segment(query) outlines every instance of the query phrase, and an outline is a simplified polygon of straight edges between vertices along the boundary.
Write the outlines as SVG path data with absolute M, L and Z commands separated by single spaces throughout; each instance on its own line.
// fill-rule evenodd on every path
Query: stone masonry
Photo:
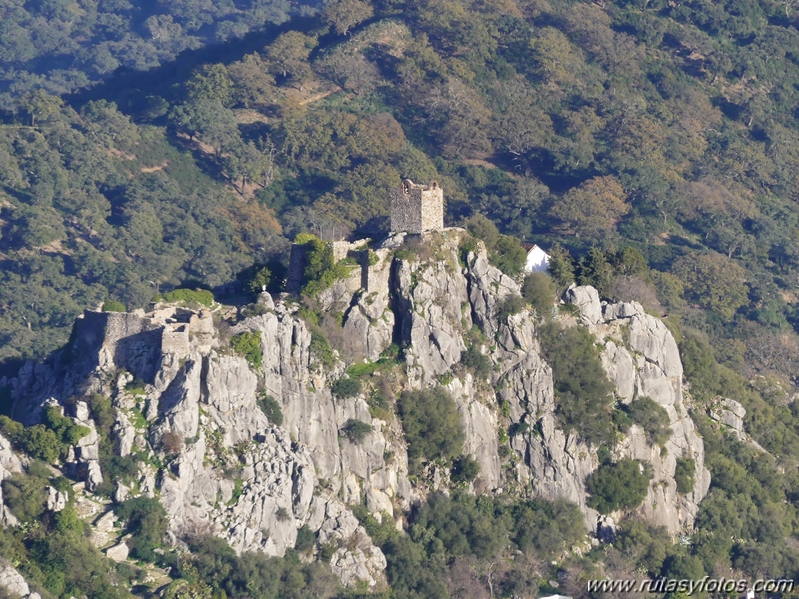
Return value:
M 417 185 L 407 178 L 397 187 L 391 188 L 389 192 L 391 217 L 391 233 L 399 233 L 420 234 L 424 232 L 443 229 L 443 189 L 434 181 L 427 185 Z M 329 242 L 332 248 L 334 261 L 337 262 L 348 257 L 355 258 L 362 263 L 363 277 L 363 287 L 368 288 L 369 274 L 368 255 L 363 248 L 370 240 L 362 239 L 354 242 L 340 241 Z M 304 271 L 308 246 L 304 244 L 292 244 L 286 283 L 286 291 L 290 293 L 298 293 L 304 282 Z
M 410 179 L 402 180 L 401 186 L 390 189 L 391 219 L 391 232 L 405 232 L 413 234 L 420 234 L 426 231 L 443 229 L 443 191 L 436 181 L 427 186 L 414 184 Z

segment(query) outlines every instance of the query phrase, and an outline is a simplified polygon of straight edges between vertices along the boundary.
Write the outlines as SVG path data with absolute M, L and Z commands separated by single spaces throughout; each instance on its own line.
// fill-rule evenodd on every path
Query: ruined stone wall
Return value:
M 120 340 L 154 328 L 149 319 L 132 313 L 114 312 L 98 312 L 86 310 L 82 318 L 76 320 L 73 330 L 73 351 L 78 355 L 97 352 L 101 346 L 106 348 L 113 354 Z
M 168 353 L 181 357 L 188 356 L 191 352 L 188 326 L 184 324 L 173 324 L 164 326 L 162 331 L 161 342 L 161 352 Z
M 349 252 L 354 249 L 355 245 L 350 243 L 346 241 L 333 241 L 332 246 L 333 258 L 334 262 L 337 262 L 348 257 Z
M 287 273 L 286 292 L 295 293 L 301 289 L 304 282 L 304 272 L 308 247 L 304 244 L 292 244 L 289 266 Z M 365 250 L 359 249 L 371 240 L 367 238 L 358 240 L 354 242 L 342 241 L 329 242 L 332 248 L 334 263 L 349 257 L 361 261 L 365 258 Z
M 421 215 L 422 231 L 440 230 L 444 228 L 443 217 L 444 202 L 443 197 L 443 190 L 434 182 L 431 187 L 421 191 Z
M 295 293 L 299 291 L 302 286 L 304 277 L 304 269 L 308 247 L 303 244 L 292 243 L 289 264 L 287 272 L 286 285 L 286 291 L 290 293 Z
M 400 186 L 390 190 L 391 217 L 391 232 L 405 232 L 413 234 L 420 234 L 426 231 L 443 229 L 443 190 L 435 181 L 428 186 L 415 185 L 411 180 L 404 180 Z
M 391 217 L 391 232 L 397 232 L 422 233 L 421 212 L 421 192 L 413 189 L 408 190 L 401 187 L 390 189 Z

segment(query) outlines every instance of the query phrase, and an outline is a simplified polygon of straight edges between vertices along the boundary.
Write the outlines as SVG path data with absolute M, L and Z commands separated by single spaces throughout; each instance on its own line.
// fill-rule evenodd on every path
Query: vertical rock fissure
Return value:
M 389 296 L 388 307 L 394 315 L 394 324 L 392 328 L 392 342 L 401 348 L 405 347 L 402 333 L 404 323 L 403 312 L 400 308 L 399 287 L 399 278 L 398 271 L 401 267 L 402 261 L 394 257 L 391 265 L 388 284 L 389 290 L 388 292 Z

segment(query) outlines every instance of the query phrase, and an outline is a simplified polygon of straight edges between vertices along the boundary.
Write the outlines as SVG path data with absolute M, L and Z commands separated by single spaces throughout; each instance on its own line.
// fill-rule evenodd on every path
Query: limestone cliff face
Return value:
M 692 524 L 700 502 L 707 493 L 710 483 L 710 473 L 704 465 L 704 446 L 683 403 L 682 384 L 683 370 L 675 340 L 663 322 L 647 314 L 638 303 L 601 304 L 596 290 L 590 287 L 576 287 L 567 292 L 565 299 L 579 308 L 579 326 L 586 326 L 603 347 L 601 359 L 610 380 L 615 385 L 617 399 L 627 404 L 636 397 L 650 397 L 669 413 L 672 434 L 663 452 L 659 446 L 648 444 L 643 430 L 637 425 L 632 426 L 628 435 L 613 451 L 617 458 L 627 457 L 650 463 L 653 469 L 653 476 L 647 496 L 640 510 L 647 519 L 666 528 L 674 535 Z M 681 457 L 695 459 L 694 491 L 681 495 L 677 493 L 675 479 L 676 460 Z M 584 506 L 584 494 L 578 494 L 576 500 Z M 593 468 L 593 464 L 584 464 L 582 468 Z M 584 447 L 578 453 L 587 454 Z M 589 516 L 593 510 L 585 509 Z
M 24 578 L 16 569 L 13 565 L 6 563 L 4 559 L 0 558 L 0 589 L 3 589 L 12 596 L 17 596 L 23 599 L 41 599 L 41 594 L 31 590 L 27 582 Z
M 12 450 L 11 445 L 7 439 L 0 435 L 0 482 L 11 475 L 22 471 L 22 463 Z M 6 525 L 15 525 L 18 521 L 7 507 L 3 504 L 2 486 L 0 486 L 0 524 Z
M 552 371 L 542 356 L 536 334 L 537 319 L 527 311 L 500 320 L 500 308 L 505 297 L 519 294 L 519 284 L 489 264 L 483 249 L 461 256 L 461 229 L 426 233 L 421 243 L 394 236 L 375 249 L 372 263 L 320 294 L 321 310 L 342 314 L 339 339 L 345 346 L 330 363 L 315 352 L 313 328 L 299 316 L 296 302 L 261 295 L 261 314 L 231 321 L 232 312 L 159 306 L 151 313 L 112 314 L 88 312 L 76 323 L 71 343 L 58 366 L 27 365 L 12 382 L 17 398 L 29 401 L 31 422 L 45 402 L 102 393 L 112 398 L 116 416 L 113 434 L 117 454 L 142 456 L 139 479 L 132 488 L 119 484 L 117 500 L 134 493 L 159 497 L 168 511 L 175 540 L 191 530 L 205 530 L 226 538 L 235 549 L 281 555 L 294 544 L 302 526 L 315 533 L 319 545 L 334 545 L 331 566 L 346 585 L 380 583 L 386 561 L 347 506 L 364 502 L 374 516 L 402 521 L 403 513 L 432 489 L 448 487 L 447 469 L 432 466 L 411 485 L 408 475 L 407 449 L 399 419 L 380 411 L 385 421 L 373 416 L 365 395 L 344 399 L 332 395 L 331 384 L 346 374 L 345 355 L 374 362 L 393 343 L 403 348 L 403 363 L 395 369 L 394 392 L 443 383 L 454 397 L 466 434 L 464 452 L 475 456 L 481 471 L 471 491 L 569 499 L 580 505 L 591 528 L 597 529 L 598 515 L 586 506 L 585 478 L 599 466 L 596 451 L 556 426 Z M 640 513 L 676 534 L 691 524 L 709 483 L 702 445 L 682 402 L 682 368 L 673 338 L 664 325 L 634 304 L 601 305 L 593 288 L 574 288 L 565 299 L 579 307 L 580 316 L 563 322 L 588 328 L 603 345 L 602 361 L 621 401 L 646 394 L 668 410 L 673 434 L 664 453 L 647 445 L 643 432 L 634 427 L 614 453 L 651 463 L 655 475 Z M 93 489 L 103 481 L 98 459 L 98 437 L 85 402 L 79 400 L 67 413 L 93 430 L 71 454 L 72 467 Z M 246 331 L 258 333 L 264 358 L 257 369 L 232 351 L 226 339 Z M 494 369 L 485 380 L 458 366 L 463 350 L 473 344 L 490 359 Z M 674 475 L 677 457 L 694 457 L 696 485 L 691 495 L 677 495 Z M 282 425 L 272 425 L 258 406 L 258 397 L 272 396 L 282 407 Z M 341 432 L 352 418 L 373 427 L 362 443 L 352 443 Z M 512 436 L 502 451 L 500 429 L 526 422 L 526 432 Z M 6 456 L 0 438 L 0 477 L 20 467 Z

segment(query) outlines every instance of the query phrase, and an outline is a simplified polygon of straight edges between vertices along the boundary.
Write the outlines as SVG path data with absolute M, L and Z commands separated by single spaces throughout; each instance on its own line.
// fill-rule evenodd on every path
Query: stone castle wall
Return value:
M 184 357 L 189 355 L 191 351 L 191 347 L 189 335 L 189 327 L 185 324 L 177 324 L 175 325 L 167 325 L 162 329 L 161 336 L 161 349 L 162 353 L 169 353 L 180 357 Z
M 155 328 L 148 319 L 133 313 L 119 312 L 98 312 L 86 310 L 81 318 L 77 319 L 73 327 L 73 351 L 78 355 L 97 353 L 101 347 L 105 347 L 109 352 L 114 353 L 119 342 L 124 339 Z
M 391 218 L 391 232 L 405 232 L 413 234 L 420 234 L 426 231 L 443 229 L 443 190 L 435 181 L 428 186 L 417 185 L 409 180 L 404 180 L 401 185 L 390 190 Z
M 142 310 L 136 313 L 85 311 L 82 317 L 77 319 L 73 328 L 71 350 L 74 355 L 98 355 L 104 367 L 123 368 L 149 382 L 157 365 L 158 354 L 170 354 L 180 359 L 188 356 L 194 351 L 208 351 L 214 343 L 214 327 L 212 313 L 208 310 L 201 310 L 199 314 L 192 310 L 173 305 L 157 304 L 152 312 L 145 314 Z
M 406 179 L 400 185 L 389 190 L 391 221 L 391 232 L 402 232 L 417 234 L 444 228 L 443 216 L 444 208 L 443 190 L 435 181 L 428 185 L 417 185 Z M 370 240 L 359 240 L 354 242 L 340 241 L 331 242 L 334 261 L 337 262 L 348 257 L 358 259 L 362 264 L 362 288 L 368 288 L 372 277 L 368 263 L 368 253 L 360 248 Z M 286 291 L 290 293 L 298 293 L 304 284 L 304 270 L 308 248 L 305 244 L 292 244 L 286 283 Z
M 304 270 L 308 247 L 303 244 L 292 243 L 289 264 L 287 272 L 285 290 L 290 293 L 297 293 L 302 287 L 304 280 Z

